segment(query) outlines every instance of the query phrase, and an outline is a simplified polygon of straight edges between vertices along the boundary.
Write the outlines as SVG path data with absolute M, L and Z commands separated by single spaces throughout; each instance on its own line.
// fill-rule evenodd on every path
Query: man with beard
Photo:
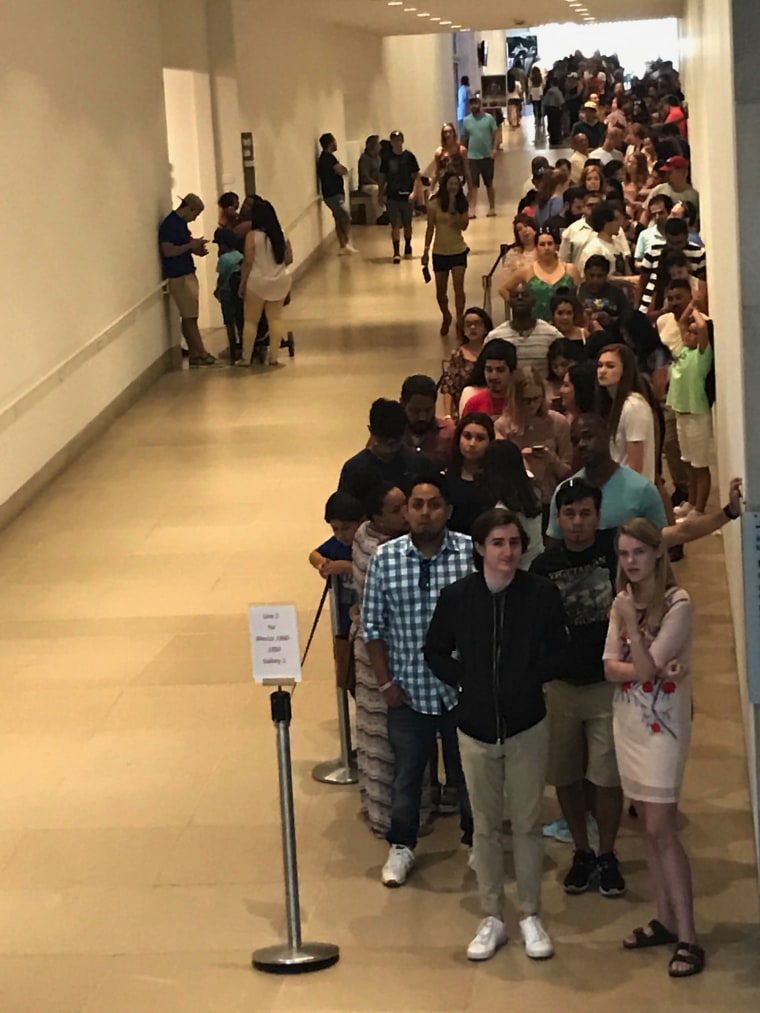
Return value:
M 404 380 L 401 391 L 400 402 L 406 414 L 407 426 L 403 439 L 404 446 L 428 458 L 436 470 L 443 471 L 449 464 L 455 425 L 452 419 L 436 418 L 435 411 L 437 396 L 437 385 L 431 377 L 424 375 L 411 375 Z

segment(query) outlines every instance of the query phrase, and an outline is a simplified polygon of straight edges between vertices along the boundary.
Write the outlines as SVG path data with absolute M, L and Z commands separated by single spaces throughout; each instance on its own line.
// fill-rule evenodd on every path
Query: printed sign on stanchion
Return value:
M 259 683 L 279 687 L 270 695 L 272 719 L 276 727 L 284 872 L 288 934 L 288 942 L 256 950 L 252 956 L 253 968 L 271 973 L 292 974 L 319 970 L 334 965 L 339 959 L 339 948 L 332 943 L 303 943 L 301 935 L 301 924 L 289 727 L 292 715 L 291 694 L 282 688 L 285 684 L 292 686 L 301 681 L 301 670 L 296 609 L 294 605 L 250 605 L 248 615 L 254 678 Z

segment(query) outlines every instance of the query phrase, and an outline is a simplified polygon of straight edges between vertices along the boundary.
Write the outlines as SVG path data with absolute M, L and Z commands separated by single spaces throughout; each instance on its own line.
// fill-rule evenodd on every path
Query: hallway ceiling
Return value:
M 569 0 L 470 0 L 466 4 L 459 0 L 399 0 L 392 6 L 385 0 L 320 0 L 319 5 L 308 2 L 309 13 L 317 18 L 383 35 L 426 34 L 436 31 L 449 32 L 457 25 L 474 30 L 505 29 L 568 21 L 583 23 L 583 14 L 569 4 Z M 683 13 L 684 0 L 599 0 L 577 0 L 593 19 L 600 21 L 625 20 L 679 16 Z

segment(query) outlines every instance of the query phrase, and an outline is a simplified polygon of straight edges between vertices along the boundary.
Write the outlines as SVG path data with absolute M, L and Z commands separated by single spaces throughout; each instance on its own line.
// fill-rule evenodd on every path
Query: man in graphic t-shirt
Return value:
M 616 760 L 612 723 L 613 684 L 606 682 L 602 659 L 616 576 L 615 529 L 598 530 L 603 492 L 581 477 L 564 482 L 556 492 L 557 517 L 563 540 L 534 560 L 530 571 L 550 579 L 560 590 L 571 636 L 562 676 L 546 686 L 550 733 L 549 781 L 556 787 L 558 800 L 572 836 L 575 849 L 573 863 L 563 882 L 567 894 L 580 894 L 597 882 L 602 895 L 612 897 L 623 895 L 626 887 L 613 851 L 622 813 L 623 797 Z M 599 829 L 599 855 L 593 851 L 588 837 L 584 780 L 592 786 L 594 815 Z
M 336 159 L 337 143 L 334 135 L 325 132 L 319 139 L 321 150 L 318 162 L 318 173 L 323 200 L 333 214 L 335 229 L 339 244 L 339 256 L 359 252 L 350 242 L 350 215 L 346 208 L 344 178 L 349 170 Z
M 402 227 L 405 243 L 404 258 L 412 258 L 412 222 L 415 198 L 420 176 L 419 164 L 414 154 L 404 149 L 404 134 L 399 130 L 393 130 L 390 135 L 391 151 L 382 157 L 380 168 L 380 201 L 385 203 L 391 227 L 393 250 L 393 264 L 400 264 L 400 236 Z

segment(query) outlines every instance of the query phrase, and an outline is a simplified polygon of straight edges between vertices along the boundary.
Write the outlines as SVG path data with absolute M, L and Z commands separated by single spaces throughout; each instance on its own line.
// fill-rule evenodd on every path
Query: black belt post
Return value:
M 272 720 L 276 726 L 281 820 L 288 942 L 256 950 L 252 956 L 252 964 L 255 969 L 271 973 L 292 974 L 316 971 L 332 966 L 339 960 L 339 947 L 330 943 L 306 943 L 302 942 L 299 892 L 290 741 L 290 725 L 292 716 L 291 695 L 280 687 L 270 696 Z

